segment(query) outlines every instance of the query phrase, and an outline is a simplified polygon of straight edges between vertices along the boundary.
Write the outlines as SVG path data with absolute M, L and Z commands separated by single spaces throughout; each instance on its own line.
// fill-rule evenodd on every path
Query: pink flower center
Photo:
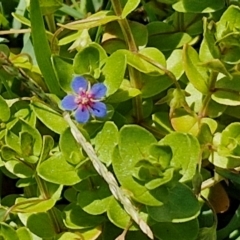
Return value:
M 93 102 L 92 94 L 87 91 L 86 91 L 82 89 L 80 89 L 79 93 L 75 100 L 78 105 L 82 105 L 82 107 L 87 107 L 89 106 L 90 108 Z

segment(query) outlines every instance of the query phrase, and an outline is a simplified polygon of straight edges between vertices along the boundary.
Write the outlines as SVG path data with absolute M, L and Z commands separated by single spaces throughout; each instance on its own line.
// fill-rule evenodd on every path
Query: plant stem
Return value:
M 210 77 L 210 82 L 209 91 L 208 93 L 203 100 L 202 107 L 198 115 L 200 119 L 206 116 L 207 109 L 210 101 L 211 100 L 211 96 L 215 89 L 215 84 L 217 79 L 218 73 L 219 72 L 212 71 Z
M 49 14 L 45 16 L 45 19 L 46 21 L 50 32 L 54 33 L 56 30 L 56 23 L 55 25 L 54 15 L 53 14 Z
M 36 174 L 35 175 L 35 179 L 37 183 L 40 193 L 44 199 L 48 199 L 50 198 L 48 192 L 47 188 L 44 181 Z M 51 219 L 56 233 L 60 233 L 62 231 L 61 227 L 61 223 L 58 220 L 57 214 L 56 213 L 54 209 L 53 208 L 48 211 L 48 212 Z
M 138 49 L 133 36 L 132 33 L 130 26 L 127 19 L 125 18 L 121 18 L 118 22 L 122 31 L 125 41 L 128 47 L 129 51 L 136 53 L 138 52 Z M 138 123 L 142 122 L 143 117 L 142 102 L 142 98 L 140 94 L 133 99 L 133 105 L 135 112 L 134 112 L 137 124 Z M 130 82 L 133 87 L 141 90 L 142 85 L 141 82 L 141 74 L 135 69 L 130 66 L 128 68 L 129 70 Z M 122 13 L 122 8 L 119 0 L 111 0 L 112 5 L 115 13 L 117 16 L 121 17 Z

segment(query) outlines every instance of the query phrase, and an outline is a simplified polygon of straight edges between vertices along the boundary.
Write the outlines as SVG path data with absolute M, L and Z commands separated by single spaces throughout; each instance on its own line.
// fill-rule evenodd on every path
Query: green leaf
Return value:
M 73 67 L 73 63 L 72 59 L 60 57 L 53 55 L 52 58 L 53 65 L 57 75 L 59 83 L 62 89 L 67 92 L 71 92 L 72 91 L 71 87 L 71 83 L 73 78 L 73 72 L 74 74 Z
M 142 93 L 141 92 L 139 89 L 131 87 L 130 81 L 128 80 L 123 80 L 121 85 L 120 87 L 115 93 L 108 97 L 106 101 L 110 103 L 118 103 L 126 101 Z
M 81 181 L 78 185 L 78 192 L 79 190 L 78 198 L 77 202 L 84 211 L 92 215 L 98 215 L 104 213 L 107 209 L 110 200 L 112 196 L 108 185 L 102 178 L 103 177 L 95 176 L 90 178 L 92 179 L 88 179 Z M 89 184 L 91 181 L 91 185 Z
M 44 239 L 48 238 L 52 238 L 56 235 L 55 228 L 51 219 L 48 213 L 41 212 L 43 213 L 35 213 L 29 216 L 27 220 L 27 226 L 31 232 L 39 237 Z
M 59 96 L 63 95 L 62 91 L 61 91 L 54 71 L 52 66 L 51 59 L 51 52 L 46 35 L 43 21 L 39 3 L 39 0 L 30 0 L 30 4 L 31 26 L 31 32 L 33 41 L 33 45 L 37 61 L 40 69 L 42 73 L 50 92 L 55 94 Z
M 215 23 L 211 22 L 209 24 L 206 17 L 203 18 L 204 38 L 201 44 L 201 46 L 199 52 L 199 56 L 201 61 L 208 61 L 212 59 L 216 59 L 220 57 L 220 50 L 218 46 L 217 44 L 216 46 L 216 39 L 215 34 L 216 32 Z
M 56 112 L 51 108 L 44 104 L 36 101 L 31 104 L 32 108 L 36 115 L 38 119 L 42 121 L 48 128 L 57 133 L 60 134 L 68 127 L 68 125 L 67 123 L 60 114 Z
M 128 215 L 119 202 L 115 200 L 116 199 L 112 197 L 109 203 L 107 210 L 107 215 L 110 221 L 115 225 L 120 228 L 124 229 L 128 228 L 131 230 L 136 230 L 139 229 L 135 226 L 137 225 L 133 225 L 129 228 L 129 225 L 129 224 L 131 220 L 130 216 Z M 143 220 L 143 218 L 145 219 L 147 218 L 147 214 L 142 212 L 141 211 L 140 215 Z
M 208 68 L 212 70 L 223 74 L 229 78 L 231 79 L 232 77 L 231 75 L 226 68 L 222 62 L 218 59 L 214 59 L 210 60 L 206 62 L 199 64 L 199 66 L 202 66 Z
M 165 90 L 173 84 L 173 80 L 166 75 L 160 76 L 151 76 L 143 74 L 142 77 L 142 81 L 143 81 L 141 90 L 142 92 L 142 97 L 144 98 L 148 98 L 156 95 L 161 92 Z M 171 54 L 167 60 L 167 67 L 165 67 L 175 75 L 176 79 L 179 79 L 183 73 L 184 72 L 182 62 L 182 50 L 174 50 Z
M 21 132 L 23 133 L 20 133 L 20 137 L 21 147 L 22 152 L 24 156 L 28 156 L 32 155 L 33 142 L 33 138 L 32 137 L 29 133 L 25 132 Z
M 46 199 L 32 198 L 22 198 L 22 197 L 16 199 L 16 204 L 17 204 L 13 211 L 15 212 L 26 213 L 30 213 L 45 212 L 52 208 L 55 204 L 56 201 L 53 199 Z
M 178 183 L 172 188 L 168 188 L 168 193 L 167 200 L 164 201 L 164 205 L 160 206 L 147 206 L 147 210 L 151 218 L 158 222 L 174 222 L 178 223 L 183 222 L 187 222 L 197 217 L 199 213 L 200 209 L 200 205 L 199 205 L 198 201 L 190 188 L 189 189 L 186 185 L 179 183 Z
M 182 108 L 178 108 L 173 111 L 173 115 L 171 118 L 171 123 L 174 130 L 178 132 L 189 133 L 194 134 L 192 135 L 196 136 L 199 130 L 199 120 L 197 116 L 190 114 L 187 112 Z
M 5 163 L 5 167 L 8 168 L 6 169 L 15 175 L 20 178 L 28 178 L 33 176 L 34 174 L 34 169 L 32 167 L 25 163 L 17 160 L 10 160 Z
M 183 182 L 192 179 L 195 173 L 197 164 L 198 163 L 201 150 L 197 138 L 189 134 L 186 134 L 174 132 L 175 133 L 171 133 L 164 138 L 158 143 L 161 145 L 167 145 L 171 147 L 173 155 L 170 165 L 177 169 L 181 168 L 180 173 L 183 175 L 180 181 Z
M 103 162 L 108 166 L 110 165 L 112 161 L 112 157 L 113 151 L 118 142 L 118 130 L 116 126 L 113 122 L 106 122 L 104 125 L 103 129 L 98 133 L 94 141 L 95 145 L 95 151 L 97 152 L 99 159 Z
M 200 228 L 199 231 L 197 238 L 197 239 L 202 240 L 208 240 L 217 239 L 216 227 L 214 224 L 212 227 L 208 227 Z
M 240 20 L 240 9 L 239 7 L 234 5 L 230 5 L 227 9 L 222 15 L 218 23 L 217 24 L 217 40 L 220 40 L 222 37 L 230 32 L 237 31 L 235 30 L 239 28 Z
M 72 135 L 70 128 L 67 128 L 61 135 L 59 145 L 63 155 L 66 160 L 70 163 L 74 165 L 78 164 L 79 163 L 85 158 L 82 152 L 82 150 L 80 146 Z
M 104 61 L 107 56 L 105 52 L 101 47 L 96 44 L 93 44 L 85 48 L 76 54 L 73 64 L 74 72 L 79 75 L 88 74 L 92 75 L 95 78 L 99 78 L 100 74 L 100 67 L 103 65 Z
M 16 232 L 15 231 L 9 224 L 1 222 L 0 225 L 0 238 L 6 240 L 19 240 L 19 239 Z
M 236 122 L 234 122 L 229 125 L 223 130 L 221 135 L 215 134 L 213 143 L 214 142 L 217 148 L 217 151 L 215 151 L 213 156 L 210 160 L 214 165 L 223 168 L 232 168 L 239 167 L 240 165 L 240 156 L 239 158 L 240 150 L 240 123 Z M 216 138 L 219 138 L 220 136 L 220 141 Z
M 63 220 L 66 226 L 71 229 L 84 229 L 97 226 L 103 222 L 104 218 L 104 217 L 100 215 L 100 216 L 93 215 L 87 214 L 89 213 L 84 212 L 80 206 L 73 203 L 72 203 L 65 207 L 64 209 L 63 214 Z
M 112 21 L 118 20 L 119 18 L 118 16 L 114 15 L 112 11 L 100 11 L 96 13 L 91 15 L 91 16 L 82 20 L 76 21 L 72 23 L 64 25 L 62 24 L 57 24 L 61 27 L 73 30 L 79 30 L 88 29 L 102 25 Z
M 216 89 L 212 95 L 212 99 L 218 103 L 230 106 L 236 106 L 240 105 L 240 98 L 239 94 L 240 90 L 240 86 L 239 82 L 240 76 L 238 75 L 233 75 L 233 78 L 230 80 L 229 78 L 225 77 L 216 82 L 215 89 Z
M 156 140 L 151 133 L 144 129 L 138 126 L 132 125 L 126 125 L 120 130 L 119 145 L 119 151 L 116 147 L 113 154 L 113 163 L 112 161 L 113 168 L 118 180 L 124 188 L 132 192 L 134 198 L 138 201 L 145 204 L 152 205 L 161 205 L 162 203 L 153 196 L 147 189 L 147 188 L 133 179 L 132 175 L 136 165 L 138 162 L 144 159 L 148 159 L 149 155 L 149 147 L 152 143 L 156 143 Z
M 53 183 L 67 185 L 73 185 L 79 182 L 81 178 L 79 178 L 76 170 L 72 165 L 68 164 L 63 155 L 61 154 L 55 154 L 55 155 L 51 157 L 42 163 L 40 165 L 37 170 L 38 174 L 44 179 Z
M 127 50 L 121 49 L 123 50 L 117 50 L 126 56 L 127 62 L 129 65 L 144 73 L 148 73 L 154 75 L 163 75 L 164 73 L 163 71 L 149 62 L 149 61 L 153 61 L 155 63 L 160 64 L 165 67 L 166 65 L 165 58 L 163 54 L 158 50 L 154 48 L 144 48 L 143 50 L 139 51 L 139 54 L 131 52 Z M 144 56 L 146 56 L 145 60 L 144 57 Z
M 8 146 L 18 153 L 19 154 L 21 153 L 20 142 L 20 140 L 18 136 L 11 131 L 9 130 L 7 130 L 5 137 L 5 141 L 7 146 Z
M 31 233 L 28 228 L 24 227 L 21 227 L 16 230 L 19 240 L 33 240 L 32 234 Z
M 79 236 L 79 233 L 77 234 L 70 232 L 65 232 L 58 238 L 56 239 L 61 240 L 78 240 L 79 239 L 80 240 L 82 236 Z
M 148 46 L 156 48 L 162 51 L 171 51 L 177 48 L 178 48 L 182 47 L 184 44 L 191 43 L 189 42 L 193 39 L 192 38 L 189 34 L 182 32 L 178 32 L 176 33 L 162 34 L 150 35 L 149 37 Z
M 105 86 L 106 84 L 107 90 L 107 96 L 108 96 L 116 92 L 119 88 L 124 78 L 125 73 L 126 69 L 126 57 L 122 53 L 117 51 L 118 52 L 114 52 L 106 61 L 106 63 L 102 70 L 102 73 L 105 80 L 104 81 Z
M 185 45 L 183 52 L 183 65 L 187 76 L 189 80 L 193 85 L 196 89 L 202 93 L 207 94 L 209 90 L 208 81 L 208 76 L 207 69 L 198 65 L 200 63 L 198 54 L 197 53 L 191 46 L 187 45 Z
M 123 9 L 122 14 L 122 18 L 126 18 L 128 14 L 129 14 L 135 10 L 139 4 L 140 2 L 140 0 L 128 0 L 126 4 Z
M 53 13 L 58 10 L 58 9 L 62 7 L 63 0 L 40 0 L 40 5 L 42 14 L 44 15 L 48 15 Z
M 200 0 L 202 1 L 194 0 L 181 0 L 174 4 L 173 5 L 173 9 L 179 12 L 184 12 L 203 13 L 208 13 L 215 12 L 225 7 L 225 1 L 223 0 L 216 1 L 214 0 Z
M 39 156 L 42 148 L 42 139 L 41 135 L 37 129 L 32 127 L 26 122 L 23 120 L 21 120 L 21 124 L 22 132 L 26 132 L 32 136 L 34 142 L 33 143 L 33 155 L 38 156 Z
M 175 239 L 182 240 L 191 240 L 196 239 L 199 229 L 199 224 L 197 219 L 194 219 L 194 220 L 182 223 L 158 223 L 152 226 L 151 227 L 151 228 L 156 236 L 158 238 L 164 240 L 177 240 Z
M 40 156 L 39 160 L 39 164 L 43 161 L 48 158 L 50 152 L 54 146 L 54 141 L 52 137 L 48 135 L 44 135 L 43 138 L 42 150 Z
M 8 46 L 4 44 L 0 44 L 0 52 L 1 52 L 5 55 L 7 56 L 5 57 L 9 57 L 10 55 L 10 50 Z
M 104 48 L 107 52 L 111 54 L 120 49 L 127 49 L 127 46 L 124 39 L 124 36 L 120 27 L 118 23 L 116 22 L 111 22 L 106 25 L 105 29 L 105 33 L 103 36 L 102 44 Z M 148 39 L 148 34 L 147 27 L 144 25 L 138 22 L 134 21 L 130 21 L 129 24 L 132 34 L 133 37 L 135 41 L 136 46 L 140 49 L 144 48 L 146 46 Z
M 10 109 L 7 104 L 7 103 L 3 97 L 1 95 L 0 97 L 0 109 L 1 107 L 0 116 L 0 121 L 5 122 L 7 122 L 9 120 L 10 116 Z
M 153 116 L 153 121 L 154 123 L 160 131 L 164 133 L 164 135 L 165 135 L 173 131 L 173 130 L 169 117 L 169 113 L 167 112 L 160 111 L 162 112 L 156 112 Z

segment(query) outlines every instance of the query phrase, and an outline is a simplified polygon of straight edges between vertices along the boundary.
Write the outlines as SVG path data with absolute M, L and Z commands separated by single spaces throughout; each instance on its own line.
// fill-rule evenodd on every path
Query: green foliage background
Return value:
M 236 0 L 91 0 L 21 0 L 9 1 L 5 0 L 1 2 L 0 15 L 0 162 L 0 239 L 11 240 L 65 240 L 82 239 L 89 240 L 134 239 L 189 240 L 240 239 L 239 229 L 240 153 L 240 40 L 240 1 Z M 71 81 L 75 75 L 84 76 L 91 84 L 102 82 L 107 88 L 105 102 L 107 106 L 107 116 L 101 119 L 93 118 L 86 124 L 80 124 L 75 121 L 72 113 L 61 108 L 61 99 L 72 92 Z

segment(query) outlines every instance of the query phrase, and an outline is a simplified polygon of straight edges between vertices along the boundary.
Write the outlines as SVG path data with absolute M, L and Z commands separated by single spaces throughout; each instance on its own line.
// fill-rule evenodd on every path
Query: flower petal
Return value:
M 85 123 L 89 120 L 90 116 L 89 111 L 86 107 L 79 106 L 75 113 L 75 117 L 77 122 L 81 123 Z
M 88 87 L 88 83 L 86 79 L 81 76 L 76 76 L 75 78 L 74 76 L 73 82 L 72 80 L 71 86 L 74 91 L 74 92 L 78 94 L 79 92 L 80 87 L 82 90 L 86 91 Z
M 102 83 L 97 83 L 93 85 L 90 91 L 91 95 L 92 93 L 93 98 L 98 99 L 99 99 L 105 96 L 107 90 L 106 86 Z
M 99 117 L 101 118 L 106 116 L 107 112 L 107 108 L 105 104 L 101 102 L 94 102 L 92 105 L 91 109 L 90 110 L 91 114 L 94 116 Z
M 66 96 L 62 99 L 61 104 L 62 108 L 66 110 L 75 110 L 77 107 L 78 106 L 76 102 L 75 103 L 75 98 L 77 98 L 73 95 L 68 95 Z

